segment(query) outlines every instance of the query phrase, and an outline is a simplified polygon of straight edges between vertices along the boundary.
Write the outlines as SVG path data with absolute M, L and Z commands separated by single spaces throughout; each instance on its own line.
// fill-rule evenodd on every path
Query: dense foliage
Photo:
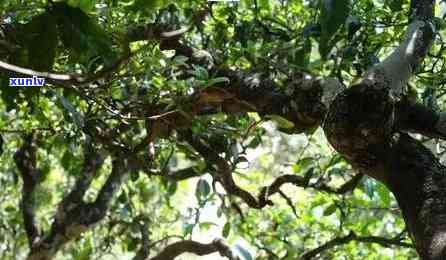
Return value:
M 182 254 L 178 259 L 218 259 L 219 254 L 242 259 L 412 259 L 417 255 L 409 238 L 396 201 L 384 185 L 360 174 L 329 146 L 319 125 L 305 115 L 288 116 L 288 111 L 280 111 L 281 95 L 294 95 L 292 86 L 308 73 L 318 77 L 334 77 L 347 86 L 388 54 L 400 40 L 408 23 L 409 0 L 313 1 L 291 0 L 241 0 L 237 2 L 113 0 L 76 0 L 58 1 L 36 0 L 1 0 L 0 5 L 0 61 L 19 66 L 12 70 L 0 69 L 0 231 L 0 259 L 24 259 L 36 240 L 57 241 L 55 259 L 143 259 L 153 257 L 178 241 L 198 241 L 206 244 L 223 237 L 225 245 L 214 243 L 213 255 Z M 409 96 L 432 108 L 442 108 L 446 83 L 442 77 L 446 71 L 443 20 L 445 1 L 437 3 L 438 36 L 423 66 L 412 80 Z M 8 83 L 9 77 L 44 76 L 47 83 L 42 87 L 11 87 Z M 427 140 L 426 144 L 440 157 L 444 150 L 441 142 Z M 233 256 L 220 248 L 226 245 L 232 249 Z M 23 69 L 33 69 L 33 73 L 24 73 Z

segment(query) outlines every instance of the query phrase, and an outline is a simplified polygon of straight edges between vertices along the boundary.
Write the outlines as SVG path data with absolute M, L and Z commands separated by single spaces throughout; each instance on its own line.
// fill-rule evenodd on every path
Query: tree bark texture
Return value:
M 429 21 L 433 16 L 433 8 L 435 1 L 411 1 L 410 23 L 406 33 L 406 37 L 398 48 L 385 60 L 368 71 L 362 81 L 339 94 L 330 105 L 323 127 L 330 144 L 339 152 L 359 171 L 384 183 L 395 196 L 402 211 L 403 216 L 418 253 L 423 260 L 437 260 L 446 259 L 446 167 L 420 142 L 405 132 L 417 132 L 427 136 L 444 138 L 442 123 L 442 115 L 420 105 L 409 102 L 403 98 L 404 88 L 410 76 L 418 67 L 429 48 L 435 33 Z

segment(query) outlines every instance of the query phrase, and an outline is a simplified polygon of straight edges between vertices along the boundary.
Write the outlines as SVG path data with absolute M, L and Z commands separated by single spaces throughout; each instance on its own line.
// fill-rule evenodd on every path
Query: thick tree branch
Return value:
M 395 117 L 395 124 L 397 129 L 403 131 L 417 133 L 419 133 L 428 137 L 446 139 L 446 113 L 437 111 L 426 106 L 422 104 L 412 102 L 404 99 L 396 104 Z
M 212 242 L 207 244 L 200 243 L 195 241 L 187 240 L 176 242 L 170 245 L 165 248 L 156 256 L 149 260 L 174 260 L 178 256 L 186 252 L 195 254 L 201 256 L 209 254 L 216 252 L 219 252 L 221 256 L 225 256 L 230 260 L 239 260 L 239 258 L 233 254 L 231 249 L 220 239 L 217 239 Z
M 396 103 L 404 98 L 408 80 L 420 65 L 428 50 L 434 38 L 435 30 L 431 22 L 433 18 L 433 8 L 414 10 L 415 18 L 407 28 L 405 37 L 399 45 L 390 56 L 367 71 L 362 81 L 339 94 L 332 103 L 324 122 L 324 132 L 331 145 L 347 159 L 356 169 L 385 183 L 388 176 L 377 159 L 384 155 L 386 151 L 384 151 L 389 144 L 396 127 L 395 117 L 400 117 L 400 124 L 407 124 L 411 119 L 404 120 L 404 115 L 397 115 Z M 422 3 L 430 4 L 434 1 L 414 1 L 412 7 L 420 7 Z
M 51 259 L 66 243 L 75 239 L 81 234 L 103 219 L 112 200 L 124 177 L 128 175 L 129 171 L 133 170 L 133 165 L 130 161 L 130 154 L 122 154 L 116 155 L 112 162 L 112 172 L 99 192 L 95 201 L 91 203 L 85 203 L 82 199 L 83 195 L 88 187 L 94 174 L 103 162 L 102 156 L 94 153 L 91 158 L 86 157 L 84 169 L 84 176 L 79 177 L 87 180 L 77 180 L 73 189 L 62 201 L 58 207 L 51 229 L 36 243 L 31 248 L 27 260 L 44 260 Z M 91 155 L 92 151 L 86 148 L 86 154 Z
M 90 186 L 91 182 L 96 175 L 99 170 L 102 166 L 104 161 L 104 156 L 101 152 L 97 150 L 91 145 L 86 145 L 84 152 L 84 160 L 82 172 L 80 177 L 76 181 L 71 191 L 62 201 L 59 206 L 63 208 L 68 208 L 70 204 L 76 204 L 81 202 L 83 198 L 85 193 Z
M 193 106 L 190 112 L 191 116 L 212 112 L 224 112 L 230 114 L 234 114 L 251 111 L 256 112 L 263 116 L 268 115 L 278 115 L 294 123 L 294 128 L 286 130 L 290 132 L 299 133 L 316 128 L 322 123 L 329 105 L 336 95 L 346 88 L 336 78 L 318 79 L 306 74 L 297 73 L 294 79 L 289 81 L 285 90 L 277 85 L 274 81 L 259 73 L 237 71 L 212 65 L 213 58 L 207 52 L 195 49 L 180 42 L 179 38 L 174 37 L 160 41 L 160 50 L 175 50 L 177 55 L 181 55 L 189 58 L 189 63 L 202 65 L 208 68 L 210 75 L 227 78 L 229 82 L 216 84 L 216 88 L 208 88 L 194 94 L 192 101 Z
M 286 92 L 271 80 L 256 73 L 237 72 L 232 70 L 214 67 L 212 63 L 213 58 L 207 52 L 195 49 L 180 42 L 180 36 L 189 28 L 168 32 L 163 32 L 163 26 L 158 24 L 149 24 L 130 28 L 124 34 L 125 41 L 129 42 L 141 40 L 152 40 L 159 41 L 161 50 L 175 50 L 177 55 L 182 55 L 189 58 L 190 63 L 206 65 L 213 76 L 229 78 L 229 82 L 217 84 L 225 90 L 214 91 L 219 88 L 208 88 L 192 95 L 188 103 L 192 104 L 191 111 L 186 111 L 191 118 L 196 115 L 220 112 L 235 114 L 250 111 L 254 111 L 264 115 L 278 115 L 294 123 L 294 128 L 285 130 L 289 132 L 298 133 L 314 129 L 320 125 L 325 115 L 328 105 L 336 94 L 343 90 L 344 86 L 334 79 L 324 80 L 316 79 L 308 75 L 300 75 L 288 83 Z M 70 87 L 87 84 L 102 78 L 119 70 L 133 55 L 128 51 L 121 58 L 112 65 L 93 75 L 82 75 L 63 73 L 40 72 L 0 61 L 0 67 L 8 71 L 12 71 L 26 75 L 45 77 L 51 82 Z M 143 110 L 138 107 L 132 111 L 124 111 L 118 115 L 126 114 L 125 119 L 148 119 L 152 120 L 154 116 L 163 115 L 162 120 L 169 125 L 183 125 L 176 122 L 191 122 L 179 112 L 166 111 L 163 106 L 144 106 Z
M 87 206 L 86 210 L 88 214 L 85 219 L 87 224 L 92 225 L 96 223 L 102 219 L 105 215 L 108 208 L 117 191 L 120 187 L 123 180 L 127 177 L 129 172 L 136 170 L 137 164 L 133 159 L 131 154 L 117 154 L 112 163 L 112 171 L 105 183 L 100 190 L 95 201 Z
M 435 34 L 435 29 L 432 22 L 434 15 L 434 5 L 435 1 L 431 0 L 413 0 L 411 4 L 411 11 L 412 17 L 411 22 L 406 31 L 405 37 L 399 46 L 394 50 L 392 54 L 369 70 L 364 77 L 365 82 L 383 88 L 389 88 L 392 90 L 391 94 L 395 96 L 399 97 L 404 93 L 408 81 L 411 76 L 419 66 L 429 49 L 433 41 Z
M 34 190 L 38 184 L 41 177 L 41 172 L 37 167 L 37 154 L 36 134 L 32 133 L 24 137 L 24 143 L 20 149 L 14 154 L 14 159 L 23 181 L 22 198 L 20 203 L 25 229 L 27 236 L 30 249 L 34 243 L 39 239 L 40 233 L 35 218 L 33 196 Z
M 409 19 L 410 21 L 419 20 L 430 20 L 433 18 L 435 5 L 435 0 L 412 0 L 411 2 L 409 15 Z
M 330 143 L 353 167 L 385 184 L 394 195 L 400 207 L 411 237 L 421 258 L 427 260 L 438 260 L 446 258 L 446 245 L 445 241 L 446 227 L 444 218 L 446 206 L 443 198 L 446 194 L 446 180 L 444 176 L 445 168 L 433 154 L 420 142 L 401 131 L 415 131 L 432 136 L 442 136 L 444 132 L 444 118 L 425 107 L 405 101 L 402 95 L 408 79 L 420 65 L 434 38 L 435 31 L 431 23 L 435 1 L 427 0 L 414 0 L 411 5 L 413 17 L 405 38 L 398 48 L 385 60 L 371 69 L 362 82 L 350 88 L 338 95 L 331 105 L 324 124 L 324 131 Z

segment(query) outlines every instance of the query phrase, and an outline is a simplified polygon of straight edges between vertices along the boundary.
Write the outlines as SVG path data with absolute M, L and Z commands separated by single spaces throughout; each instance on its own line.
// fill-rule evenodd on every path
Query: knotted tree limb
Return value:
M 150 40 L 158 41 L 161 50 L 175 50 L 176 56 L 181 55 L 189 59 L 186 63 L 202 65 L 207 68 L 211 76 L 228 78 L 227 82 L 218 83 L 212 87 L 197 91 L 189 97 L 186 97 L 183 103 L 189 104 L 189 107 L 180 107 L 178 111 L 166 110 L 164 105 L 155 104 L 132 110 L 126 110 L 122 113 L 133 115 L 128 119 L 139 119 L 156 120 L 169 128 L 181 127 L 188 128 L 191 118 L 200 115 L 221 112 L 229 114 L 238 114 L 248 112 L 258 112 L 261 116 L 278 115 L 288 120 L 294 124 L 294 128 L 286 131 L 297 133 L 313 130 L 319 126 L 325 116 L 328 105 L 337 93 L 345 88 L 340 82 L 333 78 L 319 79 L 306 74 L 300 74 L 294 79 L 287 83 L 286 91 L 272 80 L 258 73 L 239 71 L 213 65 L 213 58 L 208 52 L 191 47 L 181 42 L 180 35 L 187 30 L 183 29 L 172 32 L 162 32 L 163 26 L 156 24 L 150 24 L 130 28 L 126 33 L 127 41 Z
M 160 50 L 175 50 L 176 54 L 187 57 L 190 64 L 197 64 L 205 66 L 213 77 L 222 77 L 227 78 L 229 82 L 223 82 L 215 85 L 225 91 L 214 92 L 212 87 L 193 94 L 196 98 L 192 111 L 196 112 L 191 115 L 207 113 L 209 107 L 218 108 L 222 112 L 229 114 L 236 114 L 242 112 L 258 112 L 261 116 L 272 115 L 278 115 L 292 122 L 295 127 L 288 132 L 301 133 L 316 128 L 321 125 L 330 103 L 336 95 L 346 88 L 336 78 L 319 78 L 303 73 L 296 73 L 295 77 L 287 82 L 285 89 L 263 74 L 230 69 L 224 67 L 214 66 L 212 56 L 205 51 L 198 50 L 181 42 L 179 38 L 171 38 L 160 42 Z M 211 102 L 202 97 L 213 97 Z

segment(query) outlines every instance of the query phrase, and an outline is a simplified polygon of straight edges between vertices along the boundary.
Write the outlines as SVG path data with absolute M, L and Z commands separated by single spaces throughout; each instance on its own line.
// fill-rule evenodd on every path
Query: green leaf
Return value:
M 115 54 L 112 48 L 112 40 L 96 21 L 87 16 L 81 9 L 69 6 L 64 3 L 54 3 L 54 13 L 58 20 L 61 39 L 64 45 L 71 50 L 71 58 L 78 60 L 82 63 L 87 64 L 92 59 L 99 57 L 98 62 L 103 61 L 107 67 L 115 60 Z
M 192 233 L 194 226 L 194 224 L 184 224 L 183 227 L 183 236 L 186 236 Z
M 242 259 L 247 260 L 251 260 L 253 259 L 252 256 L 249 251 L 244 248 L 241 246 L 237 244 L 238 245 L 235 245 L 236 250 L 239 252 L 242 258 Z
M 138 246 L 139 242 L 137 239 L 133 238 L 129 238 L 127 241 L 127 250 L 131 252 L 135 251 Z
M 218 226 L 218 225 L 212 222 L 203 222 L 199 223 L 199 225 L 200 229 L 205 231 L 210 230 L 208 229 L 212 226 Z
M 326 208 L 323 213 L 324 216 L 328 216 L 334 213 L 335 212 L 337 208 L 336 204 L 332 204 Z
M 58 40 L 57 23 L 55 17 L 49 13 L 46 12 L 33 18 L 25 27 L 26 41 L 26 46 L 28 51 L 29 67 L 36 70 L 45 71 L 51 70 L 54 62 Z
M 295 54 L 295 65 L 304 68 L 308 66 L 310 60 L 311 48 L 312 50 L 311 40 L 308 38 L 307 37 L 304 41 L 303 46 L 298 49 Z
M 293 165 L 293 172 L 296 173 L 300 173 L 301 171 L 305 171 L 309 166 L 313 165 L 314 161 L 314 158 L 310 157 L 306 157 L 302 158 L 297 162 Z
M 143 11 L 151 13 L 159 9 L 160 8 L 162 8 L 169 3 L 168 2 L 167 0 L 135 0 L 133 4 L 134 5 L 129 6 L 132 11 Z
M 63 107 L 68 111 L 74 122 L 79 128 L 83 128 L 84 126 L 84 119 L 83 115 L 79 113 L 75 107 L 66 99 L 62 96 L 59 96 L 59 98 Z
M 196 65 L 192 65 L 193 69 L 194 70 L 189 70 L 188 72 L 195 76 L 197 79 L 206 80 L 209 78 L 209 74 L 208 71 L 204 68 L 200 66 Z
M 214 78 L 208 81 L 208 83 L 206 84 L 206 88 L 207 87 L 220 83 L 229 83 L 229 79 L 226 77 L 216 77 L 218 78 Z
M 269 9 L 270 9 L 270 1 L 268 0 L 259 0 L 258 4 L 260 8 Z
M 446 21 L 443 19 L 436 17 L 435 18 L 434 16 L 433 21 L 436 29 L 440 31 L 440 30 L 444 30 L 446 27 Z
M 70 6 L 75 8 L 79 7 L 79 2 L 81 1 L 77 0 L 67 0 L 66 3 Z
M 259 146 L 262 140 L 260 135 L 256 135 L 250 142 L 248 145 L 249 148 L 255 148 Z
M 377 185 L 376 190 L 381 200 L 385 207 L 390 207 L 391 203 L 391 198 L 389 190 L 382 184 L 380 183 L 378 184 Z
M 200 179 L 197 184 L 196 189 L 196 193 L 197 199 L 201 200 L 201 199 L 206 197 L 209 195 L 211 188 L 210 190 L 210 186 L 206 180 L 202 179 Z
M 385 3 L 385 5 L 389 7 L 393 12 L 397 12 L 402 10 L 402 6 L 404 2 L 404 0 L 386 0 Z
M 278 127 L 278 128 L 283 129 L 290 129 L 294 128 L 294 123 L 278 115 L 269 115 L 265 118 L 268 118 L 277 123 Z
M 229 235 L 231 228 L 230 222 L 226 222 L 226 223 L 223 228 L 222 232 L 222 236 L 225 238 L 227 238 Z
M 364 192 L 368 195 L 370 199 L 373 199 L 374 195 L 374 192 L 376 184 L 375 182 L 369 179 L 365 179 L 365 181 L 363 183 L 364 187 L 363 188 Z
M 5 212 L 11 213 L 17 211 L 17 208 L 11 205 L 9 205 L 4 208 Z
M 321 13 L 320 15 L 321 35 L 319 43 L 319 51 L 323 59 L 327 56 L 331 49 L 334 43 L 332 41 L 334 35 L 340 28 L 345 22 L 350 12 L 350 4 L 349 0 L 322 0 L 320 3 L 320 7 Z
M 79 7 L 83 12 L 88 13 L 93 10 L 93 9 L 95 5 L 95 0 L 79 0 Z
M 64 169 L 68 171 L 73 167 L 71 167 L 73 160 L 76 158 L 72 155 L 74 154 L 70 151 L 66 151 L 63 155 L 61 159 L 61 164 Z
M 173 196 L 171 195 L 175 194 L 176 191 L 178 186 L 177 182 L 168 182 L 167 187 L 167 192 L 169 196 Z

